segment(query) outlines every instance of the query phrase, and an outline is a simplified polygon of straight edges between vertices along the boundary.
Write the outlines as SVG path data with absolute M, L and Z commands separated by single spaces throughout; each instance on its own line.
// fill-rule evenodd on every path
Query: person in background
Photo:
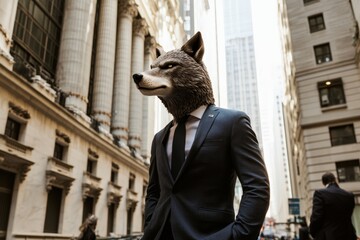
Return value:
M 299 235 L 299 239 L 302 240 L 310 240 L 309 231 L 309 230 L 306 219 L 305 217 L 300 217 L 301 221 L 300 222 Z
M 88 217 L 80 227 L 79 229 L 81 233 L 80 234 L 78 238 L 78 240 L 96 240 L 96 236 L 95 231 L 97 223 L 98 218 L 94 215 L 92 215 Z
M 355 201 L 353 193 L 341 189 L 337 183 L 335 177 L 332 173 L 328 172 L 322 176 L 322 182 L 325 187 L 324 189 L 317 190 L 314 192 L 312 214 L 310 220 L 310 232 L 311 236 L 318 240 L 356 240 L 357 238 L 354 227 L 352 224 L 351 218 L 355 204 Z

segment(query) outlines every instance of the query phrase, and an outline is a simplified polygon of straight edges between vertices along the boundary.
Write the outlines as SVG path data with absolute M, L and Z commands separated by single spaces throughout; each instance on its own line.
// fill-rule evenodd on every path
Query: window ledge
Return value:
M 46 187 L 47 191 L 51 190 L 53 186 L 60 186 L 64 188 L 66 193 L 67 195 L 69 191 L 73 181 L 75 180 L 72 176 L 72 172 L 73 166 L 53 157 L 49 157 L 48 160 L 47 168 L 46 173 Z
M 16 140 L 13 139 L 3 134 L 0 134 L 0 143 L 4 143 L 1 145 L 5 145 L 10 148 L 12 149 L 7 151 L 9 152 L 13 152 L 14 151 L 21 154 L 30 155 L 33 149 L 32 147 L 25 145 Z
M 121 188 L 122 187 L 112 182 L 108 182 L 109 190 L 109 191 L 113 192 L 117 191 L 120 192 Z
M 312 1 L 311 1 L 304 3 L 304 6 L 307 6 L 318 2 L 321 0 L 314 0 Z
M 134 211 L 138 202 L 137 197 L 137 192 L 133 191 L 135 190 L 128 189 L 127 191 L 127 195 L 126 204 L 127 210 L 131 210 Z
M 97 200 L 102 190 L 101 186 L 100 188 L 101 182 L 101 178 L 95 176 L 87 172 L 84 172 L 83 174 L 83 178 L 82 185 L 83 189 L 82 196 L 83 194 L 83 199 L 85 199 L 88 197 L 92 197 L 96 199 Z
M 121 192 L 121 187 L 111 182 L 109 182 L 108 185 L 108 205 L 112 204 L 110 203 L 115 203 L 116 206 L 118 206 L 120 201 L 122 197 Z
M 323 107 L 322 106 L 321 111 L 324 112 L 335 110 L 347 108 L 347 104 L 346 103 L 344 104 L 340 104 L 332 106 L 327 107 Z

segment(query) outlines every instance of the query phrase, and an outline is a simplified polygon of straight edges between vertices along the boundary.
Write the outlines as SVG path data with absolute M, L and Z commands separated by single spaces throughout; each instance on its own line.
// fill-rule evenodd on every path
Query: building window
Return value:
M 10 212 L 13 205 L 15 204 L 12 198 L 16 176 L 16 175 L 17 174 L 10 172 L 0 169 L 0 201 L 1 205 L 0 214 L 0 238 L 1 240 L 5 240 L 7 234 Z
M 54 152 L 53 157 L 60 160 L 64 160 L 64 156 L 65 148 L 64 146 L 56 142 L 55 143 Z
M 61 207 L 63 191 L 61 188 L 58 188 L 53 186 L 51 190 L 49 191 L 48 195 L 45 220 L 44 231 L 44 232 L 51 233 L 58 233 L 58 228 L 59 224 Z
M 131 173 L 130 172 L 129 181 L 129 190 L 130 190 L 134 191 L 135 189 L 135 176 L 136 178 L 135 174 Z
M 87 172 L 90 173 L 90 174 L 95 176 L 96 174 L 96 170 L 97 162 L 96 160 L 88 159 L 87 164 Z
M 325 29 L 325 25 L 323 15 L 321 12 L 320 14 L 312 15 L 314 16 L 309 16 L 308 19 L 310 29 L 310 33 L 311 33 L 323 30 Z
M 318 2 L 320 0 L 303 0 L 303 1 L 305 5 L 308 4 L 315 2 Z
M 145 180 L 143 184 L 142 195 L 145 197 L 147 190 L 148 184 Z
M 108 217 L 107 234 L 108 236 L 112 236 L 111 235 L 114 231 L 114 227 L 116 212 L 116 208 L 115 203 L 111 203 L 108 208 Z
M 8 137 L 18 141 L 19 140 L 21 125 L 22 124 L 16 121 L 11 118 L 8 118 L 6 124 L 5 131 L 5 135 L 8 136 Z
M 132 229 L 133 215 L 133 210 L 131 209 L 127 211 L 127 229 L 126 233 L 129 235 L 133 234 L 132 233 Z
M 331 141 L 331 145 L 334 146 L 347 144 L 356 143 L 356 138 L 353 124 L 349 124 L 347 125 L 331 127 L 329 128 Z
M 328 43 L 324 44 L 322 44 L 320 45 L 314 46 L 314 49 L 316 61 L 317 64 L 321 64 L 323 63 L 332 61 L 332 57 L 330 48 L 330 44 Z
M 320 82 L 318 82 L 318 88 L 320 99 L 321 108 L 322 107 L 327 107 L 340 104 L 344 104 L 346 103 L 345 96 L 343 88 L 343 84 L 341 79 L 333 79 L 335 80 L 331 80 Z
M 347 182 L 360 181 L 360 164 L 359 159 L 355 159 L 357 160 L 350 160 L 346 161 L 336 162 L 336 166 L 338 178 L 339 182 Z
M 85 201 L 84 199 L 83 207 L 83 211 L 82 222 L 83 222 L 90 216 L 94 213 L 94 198 L 92 197 L 86 197 Z
M 118 176 L 119 166 L 116 164 L 112 163 L 111 173 L 111 177 L 110 181 L 115 184 L 117 184 L 118 180 Z
M 18 5 L 13 35 L 13 47 L 11 48 L 11 52 L 15 59 L 18 61 L 29 64 L 36 69 L 44 69 L 51 78 L 54 78 L 58 56 L 58 51 L 60 44 L 62 23 L 64 8 L 64 0 L 50 1 L 26 0 L 19 0 Z

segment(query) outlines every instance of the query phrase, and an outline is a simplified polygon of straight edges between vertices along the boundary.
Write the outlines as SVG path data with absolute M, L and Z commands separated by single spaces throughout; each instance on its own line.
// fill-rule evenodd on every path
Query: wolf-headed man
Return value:
M 214 106 L 214 99 L 210 79 L 202 60 L 204 49 L 203 41 L 199 31 L 179 49 L 163 53 L 157 52 L 158 57 L 152 65 L 150 70 L 132 75 L 139 90 L 145 95 L 157 95 L 174 118 L 166 127 L 155 135 L 152 146 L 149 175 L 149 183 L 147 191 L 145 211 L 145 227 L 143 240 L 231 240 L 240 239 L 253 240 L 257 238 L 269 205 L 269 182 L 265 166 L 258 145 L 257 139 L 251 127 L 249 117 L 243 112 L 219 108 Z M 235 216 L 233 204 L 235 183 L 237 176 L 242 184 L 243 193 L 238 214 Z M 184 123 L 186 117 L 185 130 L 177 131 Z M 183 139 L 179 141 L 181 134 Z

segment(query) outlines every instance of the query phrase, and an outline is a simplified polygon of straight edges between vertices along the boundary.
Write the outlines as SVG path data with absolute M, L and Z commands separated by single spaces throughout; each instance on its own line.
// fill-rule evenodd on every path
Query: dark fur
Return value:
M 154 62 L 154 66 L 162 61 L 169 59 L 177 59 L 179 65 L 172 70 L 163 74 L 172 80 L 174 88 L 173 92 L 170 96 L 164 97 L 159 97 L 165 106 L 175 119 L 178 119 L 188 114 L 198 108 L 199 106 L 204 105 L 214 104 L 214 100 L 213 93 L 209 76 L 205 68 L 202 63 L 197 63 L 193 58 L 186 54 L 181 50 L 173 50 L 161 56 Z
M 184 44 L 182 48 L 163 53 L 157 51 L 158 58 L 152 63 L 151 70 L 144 72 L 144 79 L 147 75 L 153 76 L 159 79 L 166 79 L 172 82 L 172 91 L 165 96 L 159 96 L 164 105 L 176 120 L 190 113 L 202 105 L 207 105 L 214 104 L 214 98 L 210 79 L 205 66 L 202 61 L 204 50 L 203 43 L 200 32 L 199 32 Z M 172 67 L 167 66 L 172 65 Z

